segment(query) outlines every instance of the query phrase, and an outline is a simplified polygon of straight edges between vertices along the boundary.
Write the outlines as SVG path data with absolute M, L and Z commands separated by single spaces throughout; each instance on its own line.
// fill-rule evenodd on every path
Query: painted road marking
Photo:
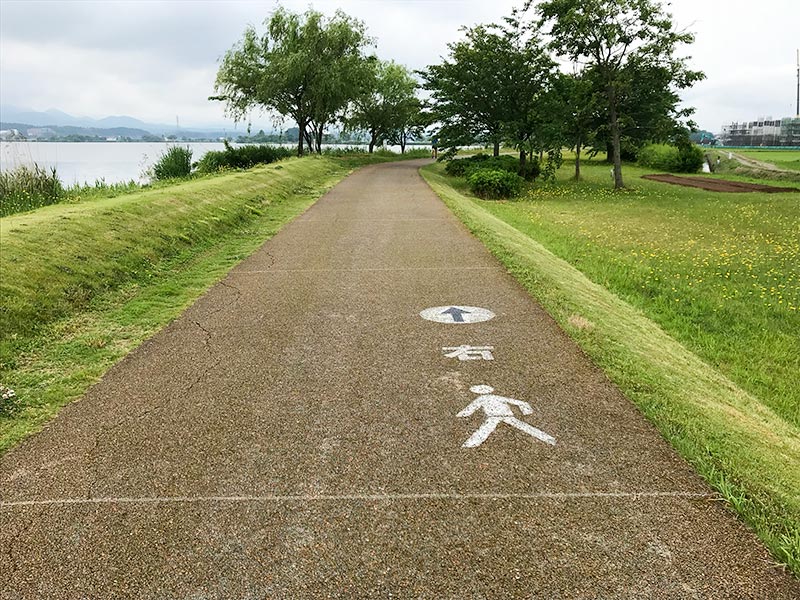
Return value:
M 452 324 L 453 323 L 475 323 L 489 320 L 495 317 L 494 313 L 484 308 L 467 306 L 442 306 L 425 309 L 419 313 L 422 318 L 435 322 Z
M 443 347 L 442 350 L 447 358 L 457 358 L 461 361 L 474 360 L 494 360 L 492 352 L 494 346 L 476 346 L 462 345 L 455 347 Z
M 556 440 L 552 436 L 518 419 L 514 415 L 511 405 L 517 405 L 525 416 L 533 413 L 531 406 L 526 402 L 492 394 L 494 390 L 491 386 L 485 385 L 471 386 L 470 391 L 481 395 L 456 415 L 460 417 L 468 417 L 481 407 L 487 418 L 482 424 L 461 447 L 468 448 L 473 448 L 481 445 L 502 421 L 545 443 L 555 446 Z

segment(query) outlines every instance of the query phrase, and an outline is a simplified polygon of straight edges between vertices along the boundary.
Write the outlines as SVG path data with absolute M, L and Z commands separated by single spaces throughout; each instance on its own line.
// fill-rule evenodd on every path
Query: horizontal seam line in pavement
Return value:
M 656 491 L 654 492 L 587 492 L 497 493 L 424 493 L 390 494 L 285 495 L 227 496 L 179 496 L 157 497 L 121 497 L 77 498 L 0 502 L 0 509 L 5 508 L 35 506 L 65 505 L 132 504 L 229 502 L 233 503 L 299 501 L 303 502 L 326 501 L 380 501 L 413 500 L 557 500 L 610 498 L 621 499 L 660 498 L 716 498 L 714 494 L 702 492 Z
M 252 270 L 233 270 L 229 272 L 232 274 L 251 274 L 281 272 L 327 272 L 331 271 L 340 272 L 403 271 L 454 271 L 487 270 L 506 271 L 499 266 L 471 267 L 443 266 L 441 267 L 396 267 L 374 268 L 359 268 L 349 269 L 341 268 L 319 269 L 274 269 Z
M 406 222 L 429 221 L 453 221 L 453 218 L 449 217 L 435 218 L 422 218 L 400 219 L 298 219 L 293 222 L 297 223 L 335 223 L 358 222 Z

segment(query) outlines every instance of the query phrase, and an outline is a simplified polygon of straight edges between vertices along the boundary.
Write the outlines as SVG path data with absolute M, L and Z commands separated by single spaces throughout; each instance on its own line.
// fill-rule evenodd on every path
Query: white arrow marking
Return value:
M 487 321 L 495 317 L 494 313 L 484 308 L 468 306 L 459 306 L 449 305 L 429 308 L 424 310 L 419 313 L 422 318 L 439 323 L 454 324 L 466 324 Z
M 555 446 L 556 440 L 552 436 L 520 420 L 515 417 L 511 405 L 517 405 L 524 416 L 532 414 L 532 407 L 526 402 L 492 394 L 493 388 L 486 385 L 478 385 L 470 388 L 471 392 L 482 394 L 456 415 L 460 417 L 468 417 L 480 408 L 485 412 L 486 419 L 481 425 L 461 447 L 468 448 L 473 448 L 481 445 L 502 421 L 545 443 Z

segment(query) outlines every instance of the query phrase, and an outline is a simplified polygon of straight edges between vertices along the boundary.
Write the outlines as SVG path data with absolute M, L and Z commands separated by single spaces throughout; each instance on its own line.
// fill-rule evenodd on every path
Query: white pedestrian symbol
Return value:
M 479 447 L 496 428 L 500 422 L 504 422 L 518 429 L 547 444 L 555 445 L 556 441 L 552 436 L 516 418 L 510 406 L 515 405 L 519 407 L 523 415 L 529 415 L 533 412 L 531 406 L 526 402 L 492 394 L 494 390 L 491 386 L 485 385 L 471 386 L 470 391 L 480 395 L 464 409 L 457 414 L 458 417 L 468 417 L 480 408 L 485 412 L 486 419 L 483 423 L 461 447 L 468 448 Z
M 461 361 L 474 360 L 492 360 L 494 359 L 492 354 L 493 346 L 476 346 L 463 345 L 455 347 L 443 347 L 442 349 L 445 353 L 445 357 L 450 358 L 457 358 Z

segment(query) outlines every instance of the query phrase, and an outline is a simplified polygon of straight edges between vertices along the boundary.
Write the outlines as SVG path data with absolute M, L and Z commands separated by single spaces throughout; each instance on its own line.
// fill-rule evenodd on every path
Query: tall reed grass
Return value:
M 46 168 L 34 163 L 30 165 L 22 164 L 8 170 L 0 171 L 0 217 L 7 216 L 62 202 L 76 202 L 100 196 L 111 197 L 148 187 L 131 180 L 127 182 L 107 183 L 102 177 L 93 183 L 79 183 L 66 187 L 62 184 L 54 167 Z
M 20 165 L 10 170 L 0 171 L 0 216 L 4 216 L 25 211 L 59 202 L 65 194 L 65 190 L 59 179 L 55 168 L 44 168 L 35 163 L 31 165 Z

